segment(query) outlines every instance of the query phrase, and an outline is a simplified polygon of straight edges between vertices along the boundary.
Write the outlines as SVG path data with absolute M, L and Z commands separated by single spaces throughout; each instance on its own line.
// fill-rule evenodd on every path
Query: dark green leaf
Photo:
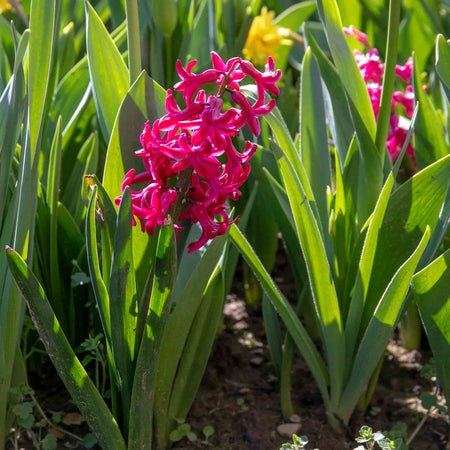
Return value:
M 448 403 L 450 399 L 450 285 L 449 281 L 450 277 L 450 249 L 413 277 L 414 297 L 419 308 L 420 313 L 436 363 L 437 377 Z
M 132 218 L 131 214 L 132 206 L 130 189 L 128 188 L 124 191 L 124 195 L 120 205 L 118 214 L 112 259 L 109 291 L 111 327 L 114 331 L 111 335 L 112 353 L 121 382 L 120 389 L 121 389 L 124 417 L 127 424 L 130 405 L 137 345 L 136 336 L 138 305 L 132 248 Z
M 93 88 L 94 97 L 100 124 L 106 140 L 108 141 L 112 131 L 115 119 L 121 103 L 129 88 L 129 79 L 128 70 L 119 51 L 114 43 L 97 13 L 87 1 L 86 3 L 86 42 L 90 76 Z
M 443 35 L 438 35 L 436 43 L 436 70 L 440 78 L 446 94 L 448 100 L 450 103 L 450 45 L 445 39 Z
M 300 103 L 300 155 L 310 182 L 316 203 L 323 229 L 328 229 L 328 210 L 326 192 L 327 186 L 331 186 L 331 167 L 328 146 L 328 139 L 319 67 L 316 59 L 309 48 L 306 52 L 303 61 L 303 67 L 301 80 Z M 331 246 L 329 239 L 325 238 L 326 246 Z
M 162 339 L 171 305 L 177 265 L 176 258 L 176 247 L 174 229 L 170 226 L 165 226 L 160 230 L 156 255 L 154 275 L 148 315 L 137 359 L 131 402 L 131 411 L 129 429 L 129 439 L 128 446 L 130 450 L 150 447 L 152 442 L 153 427 L 148 425 L 152 423 L 156 376 Z
M 339 401 L 338 415 L 347 423 L 358 401 L 361 397 L 382 356 L 394 328 L 398 321 L 412 277 L 421 256 L 429 240 L 431 232 L 428 226 L 419 244 L 412 254 L 396 272 L 380 299 L 367 327 L 364 331 L 364 335 L 355 357 L 353 367 L 344 391 Z
M 392 195 L 389 201 L 382 226 L 379 232 L 378 243 L 367 295 L 366 305 L 360 329 L 365 329 L 385 289 L 399 267 L 403 264 L 419 243 L 427 225 L 434 231 L 447 190 L 450 173 L 450 156 L 447 156 L 423 170 L 399 187 Z
M 419 70 L 417 66 L 417 59 L 414 57 L 414 64 L 413 81 L 415 98 L 419 103 L 420 107 L 416 123 L 414 135 L 414 147 L 417 164 L 419 169 L 426 167 L 447 155 L 449 152 L 449 147 L 446 141 L 444 130 L 441 119 L 431 100 L 423 89 Z
M 56 11 L 55 0 L 36 0 L 31 3 L 30 20 L 30 28 L 31 34 L 28 52 L 28 82 L 29 126 L 31 157 L 34 161 L 34 156 L 39 147 L 40 140 L 44 118 L 44 111 L 50 74 L 55 34 L 56 21 L 55 16 Z
M 10 269 L 22 294 L 26 301 L 35 326 L 39 333 L 43 343 L 57 371 L 78 407 L 100 443 L 104 448 L 125 449 L 125 443 L 118 427 L 110 411 L 74 353 L 65 336 L 37 279 L 20 256 L 12 248 L 7 248 L 7 258 Z
M 134 168 L 137 173 L 144 171 L 141 159 L 135 156 L 134 151 L 141 149 L 140 135 L 147 120 L 152 122 L 165 113 L 164 104 L 166 92 L 143 71 L 125 97 L 120 107 L 108 147 L 103 176 L 103 185 L 110 198 L 113 199 L 121 194 L 121 187 L 125 173 Z M 133 257 L 137 279 L 137 288 L 140 296 L 143 292 L 153 261 L 157 239 L 142 232 L 139 225 L 133 228 Z

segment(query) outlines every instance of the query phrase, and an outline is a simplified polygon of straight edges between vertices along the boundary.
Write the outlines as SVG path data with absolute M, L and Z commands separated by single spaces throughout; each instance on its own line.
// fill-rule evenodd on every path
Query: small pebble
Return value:
M 288 423 L 286 424 L 282 424 L 277 427 L 277 431 L 280 436 L 284 437 L 291 438 L 293 434 L 297 434 L 300 430 L 301 429 L 301 425 L 297 423 Z
M 293 423 L 297 424 L 301 422 L 301 419 L 299 415 L 295 414 L 294 414 L 290 416 L 289 419 L 290 422 Z
M 237 322 L 233 325 L 233 329 L 238 331 L 248 329 L 248 323 L 244 320 L 242 320 Z
M 251 357 L 249 361 L 251 365 L 255 366 L 259 366 L 264 362 L 264 358 L 259 356 L 255 356 L 257 357 Z

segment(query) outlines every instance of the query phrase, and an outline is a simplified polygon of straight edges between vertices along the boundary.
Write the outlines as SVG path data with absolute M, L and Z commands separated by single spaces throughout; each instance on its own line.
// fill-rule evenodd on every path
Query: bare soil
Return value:
M 215 433 L 209 440 L 212 444 L 211 448 L 225 450 L 278 450 L 281 444 L 290 440 L 280 436 L 275 429 L 284 422 L 279 403 L 278 385 L 265 341 L 264 330 L 259 309 L 255 309 L 249 314 L 244 302 L 234 295 L 230 295 L 225 306 L 224 330 L 218 338 L 198 394 L 187 420 L 197 435 L 201 436 L 203 427 L 209 425 L 215 427 Z M 409 436 L 426 413 L 418 397 L 421 392 L 432 392 L 433 384 L 420 375 L 420 370 L 430 357 L 430 353 L 426 351 L 407 351 L 393 339 L 386 352 L 385 362 L 374 394 L 371 408 L 366 415 L 356 414 L 345 435 L 337 434 L 327 422 L 320 394 L 309 371 L 299 356 L 293 371 L 293 396 L 295 412 L 300 418 L 300 429 L 298 434 L 308 436 L 309 442 L 307 448 L 324 450 L 337 449 L 353 449 L 358 445 L 354 440 L 360 427 L 365 424 L 370 426 L 375 430 L 389 430 L 398 422 L 406 422 Z M 448 437 L 448 417 L 441 413 L 434 413 L 427 420 L 410 445 L 410 450 L 445 450 Z M 186 438 L 174 447 L 178 450 L 187 449 L 206 448 L 199 442 L 189 442 Z
M 249 307 L 243 299 L 242 283 L 238 280 L 235 284 L 233 293 L 228 296 L 224 310 L 224 322 L 215 344 L 199 391 L 186 422 L 199 438 L 194 443 L 185 438 L 173 445 L 175 450 L 191 449 L 244 450 L 278 450 L 282 444 L 291 440 L 278 434 L 277 427 L 284 423 L 279 402 L 278 381 L 271 363 L 266 341 L 260 306 Z M 327 421 L 320 394 L 308 369 L 300 356 L 296 357 L 292 375 L 293 390 L 292 395 L 295 412 L 299 417 L 300 425 L 298 435 L 306 435 L 309 439 L 308 449 L 333 450 L 354 449 L 358 445 L 354 440 L 361 425 L 369 425 L 376 431 L 390 430 L 397 422 L 405 422 L 409 436 L 426 415 L 418 397 L 423 392 L 431 392 L 434 384 L 420 375 L 420 371 L 432 356 L 428 350 L 409 351 L 402 347 L 394 336 L 387 350 L 385 360 L 370 408 L 365 415 L 356 412 L 345 434 L 336 433 Z M 53 412 L 69 413 L 77 411 L 49 362 L 38 375 L 29 379 L 43 408 L 50 417 Z M 410 450 L 442 450 L 447 448 L 449 432 L 448 416 L 440 411 L 429 416 L 410 445 Z M 281 257 L 277 278 L 286 293 L 292 292 L 292 286 L 285 262 Z M 65 449 L 68 442 L 75 448 L 84 449 L 82 445 L 68 435 L 59 435 L 58 448 Z M 61 425 L 67 430 L 81 436 L 89 432 L 86 423 Z M 202 431 L 205 426 L 213 426 L 215 431 L 209 439 L 210 446 L 203 443 Z M 34 448 L 24 432 L 17 448 L 25 449 Z

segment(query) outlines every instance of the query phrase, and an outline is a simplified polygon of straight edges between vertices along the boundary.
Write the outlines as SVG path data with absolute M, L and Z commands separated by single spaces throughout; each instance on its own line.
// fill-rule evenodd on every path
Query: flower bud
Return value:
M 157 27 L 162 33 L 166 37 L 170 37 L 173 33 L 177 24 L 178 20 L 178 12 L 175 0 L 152 0 L 151 6 L 152 10 L 153 17 L 153 21 Z

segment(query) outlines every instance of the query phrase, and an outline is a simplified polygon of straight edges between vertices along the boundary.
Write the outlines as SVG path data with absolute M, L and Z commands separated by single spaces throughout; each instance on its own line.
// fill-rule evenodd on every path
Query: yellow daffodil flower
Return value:
M 260 15 L 255 17 L 250 28 L 246 43 L 243 50 L 243 54 L 245 58 L 250 60 L 257 64 L 262 65 L 267 62 L 267 57 L 272 56 L 276 61 L 278 46 L 292 42 L 285 38 L 291 35 L 288 29 L 280 27 L 274 24 L 273 20 L 275 16 L 275 12 L 267 10 L 267 6 L 261 9 Z
M 0 0 L 0 14 L 3 14 L 5 11 L 13 9 L 8 1 L 9 0 Z

